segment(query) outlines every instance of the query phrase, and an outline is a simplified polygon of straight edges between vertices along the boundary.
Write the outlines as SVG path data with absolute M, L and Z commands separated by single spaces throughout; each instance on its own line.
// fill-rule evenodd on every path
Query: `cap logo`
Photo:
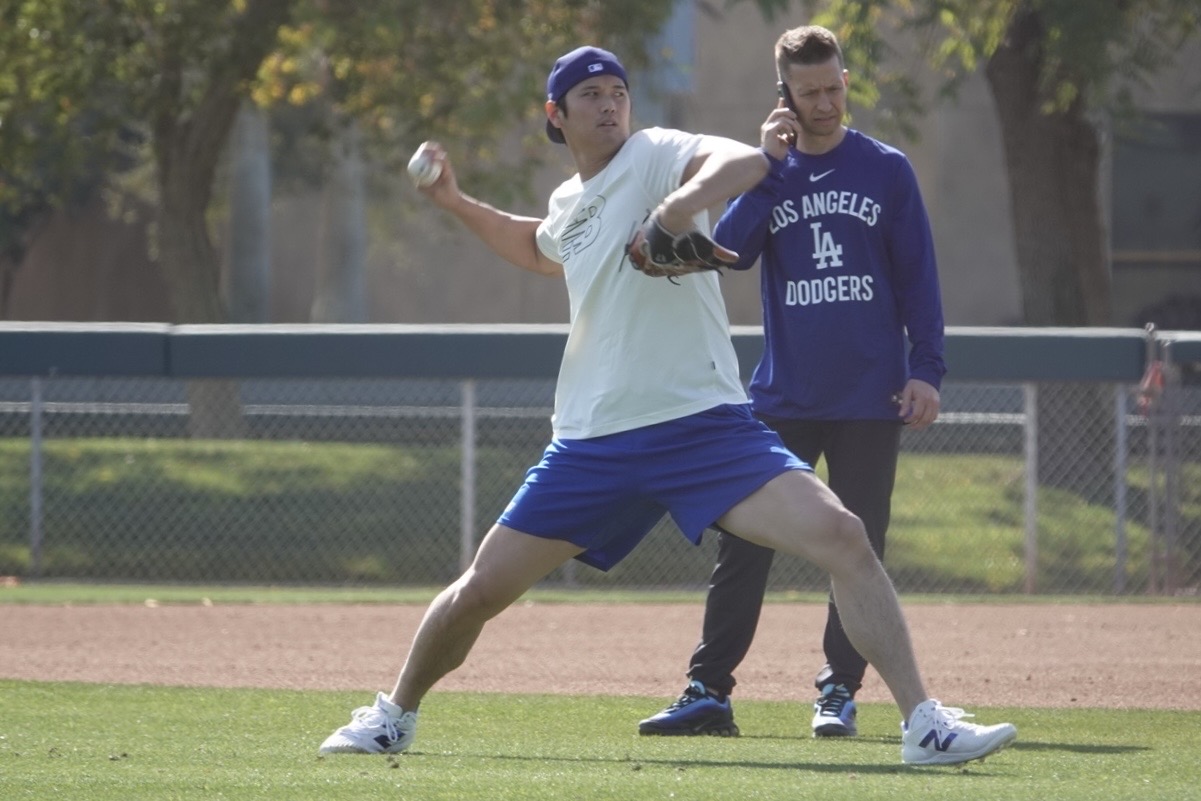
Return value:
M 588 72 L 593 73 L 600 72 L 604 67 L 602 63 L 593 63 L 588 66 Z

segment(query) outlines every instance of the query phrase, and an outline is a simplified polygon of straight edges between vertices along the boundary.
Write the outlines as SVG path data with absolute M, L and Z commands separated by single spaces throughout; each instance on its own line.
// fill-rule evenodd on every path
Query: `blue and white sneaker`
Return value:
M 984 726 L 963 722 L 962 718 L 973 717 L 961 709 L 944 707 L 936 700 L 931 699 L 922 703 L 911 713 L 908 724 L 902 723 L 902 762 L 912 765 L 943 765 L 956 764 L 983 758 L 1002 749 L 1016 738 L 1017 730 L 1012 724 L 1006 723 Z
M 660 713 L 639 722 L 639 733 L 643 735 L 691 736 L 700 735 L 738 736 L 740 732 L 733 718 L 732 705 L 728 696 L 723 699 L 716 698 L 700 681 L 692 680 L 678 699 Z
M 319 749 L 319 754 L 353 753 L 362 754 L 398 753 L 409 747 L 415 736 L 417 717 L 416 711 L 406 712 L 388 700 L 382 693 L 378 693 L 374 706 L 355 708 L 350 723 L 338 729 L 323 742 Z
M 827 684 L 821 688 L 821 694 L 814 705 L 814 716 L 812 721 L 813 737 L 848 737 L 857 735 L 857 706 L 850 693 L 844 685 Z

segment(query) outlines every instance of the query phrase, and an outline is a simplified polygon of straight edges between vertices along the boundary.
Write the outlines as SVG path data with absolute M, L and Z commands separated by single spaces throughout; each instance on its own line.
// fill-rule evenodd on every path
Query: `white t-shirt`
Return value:
M 729 333 L 729 324 L 716 273 L 706 272 L 677 278 L 678 286 L 663 278 L 650 278 L 634 269 L 625 256 L 624 247 L 649 212 L 680 185 L 683 172 L 699 145 L 701 136 L 674 130 L 653 128 L 633 133 L 603 171 L 582 183 L 577 175 L 562 184 L 550 197 L 548 214 L 537 230 L 537 245 L 546 256 L 564 265 L 570 304 L 570 331 L 560 370 L 552 421 L 555 436 L 562 439 L 592 438 L 680 418 L 725 403 L 748 403 Z M 710 231 L 707 212 L 694 219 L 699 230 Z

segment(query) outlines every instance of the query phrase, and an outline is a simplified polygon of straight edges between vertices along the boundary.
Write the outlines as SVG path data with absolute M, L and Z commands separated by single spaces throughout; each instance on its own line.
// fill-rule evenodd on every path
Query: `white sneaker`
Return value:
M 357 708 L 352 713 L 351 723 L 338 729 L 323 742 L 319 749 L 319 754 L 352 753 L 366 754 L 387 753 L 397 753 L 407 749 L 414 739 L 417 719 L 416 711 L 407 712 L 388 701 L 381 691 L 377 696 L 374 706 Z
M 961 718 L 974 717 L 961 709 L 944 707 L 936 700 L 931 699 L 920 704 L 911 714 L 908 724 L 902 723 L 902 759 L 904 763 L 914 765 L 940 765 L 955 764 L 983 758 L 1002 749 L 1016 738 L 1018 730 L 1010 723 L 985 726 L 962 722 Z
M 814 716 L 812 720 L 813 737 L 849 737 L 857 735 L 857 706 L 851 695 L 844 685 L 825 684 L 821 690 L 821 694 L 814 705 Z

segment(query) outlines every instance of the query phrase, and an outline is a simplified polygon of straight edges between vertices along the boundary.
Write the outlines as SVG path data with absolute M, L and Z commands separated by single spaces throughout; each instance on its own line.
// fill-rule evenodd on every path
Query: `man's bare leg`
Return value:
M 389 700 L 408 711 L 415 711 L 425 695 L 438 681 L 463 663 L 487 621 L 508 607 L 537 582 L 583 550 L 568 542 L 531 536 L 497 524 L 485 537 L 469 569 L 435 598 L 424 615 Z
M 832 491 L 810 472 L 790 471 L 780 475 L 736 506 L 717 522 L 727 531 L 750 541 L 783 552 L 801 556 L 829 572 L 834 596 L 845 631 L 854 646 L 880 674 L 892 693 L 906 721 L 913 709 L 928 698 L 915 658 L 907 626 L 893 586 L 880 561 L 872 551 L 861 522 L 842 505 Z

